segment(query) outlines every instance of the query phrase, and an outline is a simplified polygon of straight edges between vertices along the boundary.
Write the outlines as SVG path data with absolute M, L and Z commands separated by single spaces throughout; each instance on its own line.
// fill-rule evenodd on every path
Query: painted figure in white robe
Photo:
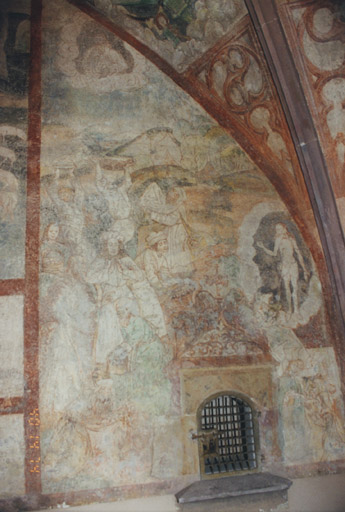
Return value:
M 73 409 L 73 403 L 82 399 L 92 367 L 90 334 L 93 330 L 92 314 L 94 307 L 89 297 L 87 288 L 85 284 L 66 274 L 66 263 L 69 252 L 65 245 L 59 242 L 60 228 L 58 224 L 51 223 L 46 227 L 41 247 L 40 310 L 41 327 L 40 332 L 40 364 L 41 368 L 40 381 L 43 387 L 41 391 L 40 402 L 41 407 L 49 412 L 52 417 L 53 413 L 63 414 Z
M 64 245 L 57 241 L 59 236 L 60 228 L 58 224 L 52 223 L 46 227 L 41 248 L 41 271 L 50 274 L 62 274 L 65 269 L 67 250 Z
M 95 259 L 87 276 L 87 281 L 94 284 L 97 290 L 98 310 L 98 323 L 97 334 L 95 338 L 94 355 L 96 365 L 105 364 L 110 353 L 123 342 L 120 325 L 115 305 L 119 299 L 137 302 L 140 315 L 154 327 L 159 337 L 163 337 L 167 334 L 162 310 L 154 291 L 148 282 L 144 273 L 134 262 L 131 258 L 120 251 L 120 246 L 123 242 L 118 232 L 108 232 L 103 234 L 102 241 L 104 245 L 104 255 Z
M 306 277 L 307 272 L 302 255 L 293 236 L 289 232 L 284 224 L 278 223 L 276 226 L 276 233 L 274 247 L 273 251 L 265 247 L 262 243 L 258 243 L 258 246 L 264 250 L 266 254 L 275 257 L 279 254 L 281 261 L 281 275 L 286 296 L 288 311 L 290 314 L 298 312 L 299 308 L 298 293 L 299 265 Z
M 173 277 L 171 273 L 167 258 L 168 248 L 168 236 L 167 229 L 163 231 L 150 233 L 146 238 L 147 248 L 139 256 L 136 261 L 139 266 L 144 269 L 148 280 L 155 289 L 163 289 L 170 286 L 173 286 L 181 282 L 179 279 Z
M 145 273 L 128 255 L 120 257 L 119 262 L 124 279 L 137 301 L 139 308 L 140 316 L 146 320 L 154 329 L 159 338 L 164 338 L 167 334 L 166 326 L 162 309 L 155 292 L 148 280 Z
M 105 233 L 102 238 L 103 248 L 103 256 L 95 259 L 92 264 L 86 278 L 88 282 L 94 284 L 97 292 L 98 316 L 97 327 L 97 331 L 94 342 L 93 353 L 95 365 L 106 364 L 108 355 L 123 341 L 119 322 L 115 307 L 115 303 L 119 298 L 132 295 L 124 280 L 118 261 L 117 257 L 119 249 L 119 243 L 116 237 L 112 237 L 109 233 Z
M 140 267 L 144 269 L 147 277 L 150 283 L 157 288 L 164 285 L 165 280 L 170 274 L 167 257 L 168 246 L 167 235 L 166 231 L 156 232 L 151 233 L 146 237 L 147 249 L 138 257 L 136 261 Z
M 106 199 L 108 203 L 109 210 L 114 219 L 124 219 L 130 217 L 131 205 L 128 196 L 128 191 L 131 185 L 131 179 L 129 173 L 125 173 L 121 172 L 119 177 L 119 172 L 113 171 L 113 175 L 112 178 L 108 176 L 111 172 L 105 173 L 101 168 L 99 164 L 97 164 L 96 177 L 96 184 L 98 189 Z
M 174 187 L 169 190 L 166 197 L 160 188 L 156 183 L 151 183 L 140 198 L 140 203 L 145 212 L 149 213 L 152 220 L 163 225 L 167 226 L 167 231 L 168 251 L 167 256 L 170 272 L 177 275 L 181 274 L 185 275 L 189 274 L 193 271 L 192 256 L 189 247 L 189 237 L 188 230 L 190 229 L 187 222 L 184 204 L 186 197 L 184 190 L 178 187 Z
M 130 174 L 127 170 L 109 172 L 105 173 L 101 168 L 99 164 L 97 164 L 96 177 L 96 182 L 97 188 L 108 205 L 109 212 L 116 224 L 112 226 L 112 229 L 119 231 L 120 225 L 127 242 L 133 237 L 135 228 L 134 222 L 131 218 L 131 212 L 132 208 L 128 195 L 128 191 L 132 184 Z M 126 162 L 121 162 L 122 168 L 126 165 Z
M 58 215 L 62 238 L 66 244 L 70 247 L 72 251 L 76 250 L 83 242 L 83 231 L 85 223 L 84 218 L 82 204 L 83 206 L 84 195 L 82 189 L 77 181 L 74 184 L 74 180 L 68 180 L 70 181 L 60 183 L 56 182 L 46 190 L 53 205 L 56 207 Z

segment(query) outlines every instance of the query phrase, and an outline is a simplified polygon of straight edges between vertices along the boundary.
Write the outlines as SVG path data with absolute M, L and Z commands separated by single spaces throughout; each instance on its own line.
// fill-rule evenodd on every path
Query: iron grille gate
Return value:
M 255 442 L 253 415 L 252 409 L 245 401 L 238 397 L 227 395 L 219 395 L 205 404 L 199 416 L 199 447 L 201 459 L 201 472 L 205 475 L 209 476 L 221 473 L 228 473 L 236 471 L 248 471 L 257 469 L 257 460 Z

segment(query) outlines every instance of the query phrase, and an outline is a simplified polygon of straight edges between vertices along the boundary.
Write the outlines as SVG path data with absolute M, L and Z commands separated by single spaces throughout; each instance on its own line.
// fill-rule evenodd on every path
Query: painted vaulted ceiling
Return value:
M 290 131 L 294 134 L 295 128 L 288 125 L 277 90 L 271 76 L 272 64 L 268 64 L 258 38 L 260 34 L 252 21 L 267 7 L 253 0 L 112 0 L 69 0 L 118 37 L 131 45 L 154 63 L 205 108 L 232 136 L 266 175 L 278 192 L 298 225 L 317 262 L 321 273 L 325 270 L 318 230 L 331 274 L 336 288 L 343 289 L 345 270 L 338 256 L 334 258 L 332 246 L 336 238 L 343 248 L 345 182 L 343 176 L 345 161 L 344 152 L 342 107 L 345 72 L 344 9 L 342 1 L 306 0 L 283 2 L 279 0 L 269 3 L 275 6 L 298 71 L 295 78 L 301 80 L 303 92 L 313 118 L 311 131 L 317 135 L 321 145 L 319 152 L 311 151 L 310 169 L 306 172 L 300 148 L 308 131 L 305 115 L 310 116 L 308 110 L 295 114 L 301 137 L 300 141 L 293 140 Z M 320 174 L 319 163 L 324 157 L 328 163 L 321 173 L 326 176 L 318 184 L 319 192 L 309 182 L 310 171 L 318 181 Z M 320 200 L 334 206 L 319 210 Z M 273 41 L 272 48 L 277 54 L 275 60 L 279 63 L 279 43 L 276 48 Z M 291 89 L 290 116 L 294 93 Z M 327 188 L 327 197 L 319 198 Z M 332 233 L 328 230 L 331 222 Z
M 129 43 L 151 60 L 202 105 L 235 139 L 265 173 L 280 194 L 307 239 L 315 229 L 308 213 L 311 209 L 297 158 L 280 102 L 244 1 L 206 0 L 70 0 L 77 6 L 119 37 Z

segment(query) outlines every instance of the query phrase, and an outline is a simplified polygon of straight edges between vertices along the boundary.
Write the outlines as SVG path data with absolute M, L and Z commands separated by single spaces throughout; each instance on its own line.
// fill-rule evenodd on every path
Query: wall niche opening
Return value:
M 202 478 L 211 478 L 255 472 L 259 470 L 259 438 L 258 434 L 257 415 L 249 399 L 243 395 L 235 392 L 221 392 L 206 399 L 200 406 L 197 413 L 198 433 L 195 437 L 198 439 L 199 449 L 200 472 Z

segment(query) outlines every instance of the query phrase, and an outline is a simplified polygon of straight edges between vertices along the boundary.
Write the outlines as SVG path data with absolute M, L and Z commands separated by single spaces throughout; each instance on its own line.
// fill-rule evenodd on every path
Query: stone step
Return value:
M 285 491 L 293 484 L 290 480 L 268 473 L 255 473 L 250 474 L 226 477 L 207 480 L 203 480 L 195 482 L 186 488 L 180 491 L 176 495 L 177 503 L 189 503 L 217 499 L 225 499 L 235 497 Z

